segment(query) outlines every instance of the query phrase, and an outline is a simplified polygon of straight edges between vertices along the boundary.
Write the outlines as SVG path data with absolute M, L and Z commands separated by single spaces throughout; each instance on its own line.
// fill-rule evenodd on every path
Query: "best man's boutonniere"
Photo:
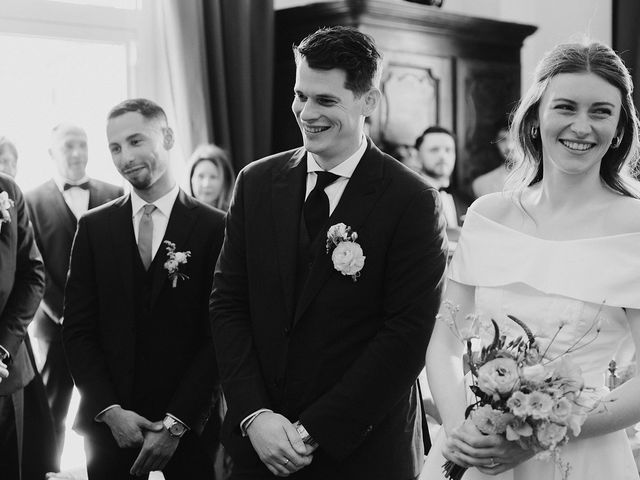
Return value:
M 9 211 L 14 205 L 14 200 L 10 199 L 6 191 L 2 191 L 0 194 L 0 231 L 1 233 L 3 223 L 11 223 L 11 217 Z
M 356 241 L 358 237 L 357 233 L 343 223 L 339 223 L 330 227 L 327 234 L 326 250 L 328 254 L 332 248 L 333 250 L 331 257 L 335 269 L 343 275 L 351 276 L 354 282 L 357 280 L 364 265 L 365 259 L 362 248 Z
M 191 251 L 179 252 L 175 252 L 176 245 L 166 239 L 163 243 L 166 244 L 167 254 L 167 260 L 164 264 L 164 268 L 168 271 L 168 277 L 172 283 L 172 287 L 176 288 L 178 279 L 186 280 L 190 278 L 185 274 L 179 272 L 180 265 L 187 263 L 188 259 L 191 255 Z

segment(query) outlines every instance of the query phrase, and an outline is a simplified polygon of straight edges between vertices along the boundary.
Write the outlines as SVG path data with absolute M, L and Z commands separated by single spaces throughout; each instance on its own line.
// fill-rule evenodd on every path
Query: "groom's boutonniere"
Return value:
M 9 211 L 14 205 L 14 200 L 10 199 L 6 191 L 2 191 L 0 194 L 0 231 L 1 233 L 3 223 L 11 223 L 11 217 Z
M 178 279 L 186 280 L 190 278 L 185 274 L 179 272 L 180 265 L 187 263 L 188 259 L 191 255 L 191 251 L 179 252 L 175 251 L 176 245 L 166 239 L 163 243 L 166 244 L 167 254 L 167 259 L 163 266 L 168 272 L 168 277 L 172 283 L 172 287 L 176 288 Z
M 343 275 L 351 276 L 354 282 L 357 280 L 364 265 L 365 259 L 362 248 L 356 241 L 358 237 L 357 233 L 343 223 L 339 223 L 330 227 L 327 234 L 326 250 L 328 254 L 333 248 L 331 258 L 335 269 Z

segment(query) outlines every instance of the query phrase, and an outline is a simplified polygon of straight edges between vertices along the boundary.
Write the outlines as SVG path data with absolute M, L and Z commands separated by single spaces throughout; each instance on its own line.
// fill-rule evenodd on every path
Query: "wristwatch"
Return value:
M 303 442 L 313 448 L 317 447 L 318 443 L 314 440 L 304 426 L 297 420 L 294 425 Z
M 170 434 L 173 438 L 180 438 L 187 432 L 187 427 L 183 424 L 172 417 L 168 415 L 163 419 L 163 424 L 165 428 Z

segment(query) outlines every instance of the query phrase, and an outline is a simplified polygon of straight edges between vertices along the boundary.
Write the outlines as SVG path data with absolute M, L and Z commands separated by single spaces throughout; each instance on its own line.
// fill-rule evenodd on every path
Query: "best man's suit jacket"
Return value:
M 10 221 L 0 224 L 0 343 L 9 353 L 13 361 L 9 368 L 9 377 L 0 381 L 0 396 L 8 395 L 23 387 L 33 378 L 34 374 L 23 340 L 44 291 L 44 268 L 41 257 L 38 252 L 23 195 L 13 180 L 4 174 L 0 174 L 0 192 L 6 192 L 15 205 L 9 209 Z
M 229 408 L 223 429 L 223 441 L 234 459 L 234 467 L 241 471 L 259 471 L 261 464 L 248 439 L 240 434 L 240 421 L 259 409 L 268 408 L 304 425 L 320 446 L 311 464 L 291 478 L 352 478 L 410 479 L 419 473 L 423 458 L 421 423 L 415 380 L 424 363 L 425 352 L 439 304 L 446 258 L 446 239 L 439 213 L 439 194 L 415 174 L 368 141 L 368 147 L 324 229 L 311 257 L 315 257 L 304 285 L 298 285 L 298 246 L 307 175 L 304 149 L 292 150 L 252 163 L 240 173 L 226 225 L 225 242 L 217 265 L 210 307 L 218 362 Z M 356 232 L 366 259 L 357 281 L 336 271 L 324 246 L 328 227 L 342 222 Z
M 172 209 L 164 239 L 174 243 L 177 252 L 192 252 L 187 263 L 180 266 L 180 272 L 190 278 L 178 280 L 174 289 L 164 264 L 167 259 L 166 245 L 161 244 L 147 273 L 152 276 L 151 290 L 141 318 L 135 313 L 134 282 L 136 262 L 141 266 L 133 229 L 131 199 L 127 195 L 89 212 L 80 219 L 72 250 L 70 269 L 65 292 L 63 339 L 70 370 L 81 396 L 75 429 L 88 434 L 100 434 L 94 417 L 109 405 L 118 404 L 125 409 L 133 410 L 152 421 L 161 420 L 168 411 L 199 433 L 207 420 L 219 382 L 208 317 L 208 302 L 216 260 L 223 240 L 224 214 L 188 196 L 181 190 Z
M 62 317 L 64 288 L 68 271 L 71 248 L 77 225 L 77 220 L 67 204 L 55 181 L 51 179 L 25 195 L 36 237 L 36 242 L 44 260 L 46 272 L 46 286 L 43 301 L 37 314 L 42 315 L 47 311 L 56 316 L 56 321 Z M 89 182 L 89 210 L 118 198 L 123 194 L 123 188 L 113 185 L 92 178 Z

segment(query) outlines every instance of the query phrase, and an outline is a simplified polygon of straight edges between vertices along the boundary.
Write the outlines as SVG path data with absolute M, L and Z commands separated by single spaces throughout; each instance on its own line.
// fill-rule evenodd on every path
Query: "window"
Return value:
M 114 8 L 133 10 L 141 8 L 141 4 L 140 0 L 49 0 L 49 1 L 82 5 L 103 6 Z
M 0 132 L 15 143 L 19 153 L 17 182 L 26 191 L 42 183 L 55 174 L 55 167 L 47 152 L 49 136 L 52 127 L 62 121 L 69 121 L 85 128 L 88 137 L 89 153 L 88 175 L 118 184 L 122 181 L 113 166 L 106 146 L 105 131 L 105 119 L 108 109 L 126 97 L 129 89 L 127 67 L 131 46 L 124 42 L 112 43 L 75 39 L 71 40 L 42 37 L 0 34 L 0 51 L 5 52 L 0 67 L 0 104 L 4 113 L 0 118 Z
M 148 83 L 152 75 L 140 71 L 141 66 L 152 64 L 152 60 L 138 62 L 141 41 L 150 27 L 146 23 L 146 0 L 2 0 L 3 7 L 0 11 L 0 51 L 4 52 L 0 66 L 0 103 L 3 113 L 0 117 L 0 136 L 4 135 L 15 143 L 19 153 L 17 181 L 23 190 L 27 191 L 44 182 L 54 174 L 55 168 L 48 154 L 49 137 L 52 127 L 63 121 L 70 121 L 84 127 L 88 136 L 89 160 L 87 171 L 89 176 L 117 184 L 123 183 L 112 163 L 107 147 L 105 129 L 107 112 L 116 103 L 139 92 L 137 81 L 147 81 L 144 96 L 154 89 Z

